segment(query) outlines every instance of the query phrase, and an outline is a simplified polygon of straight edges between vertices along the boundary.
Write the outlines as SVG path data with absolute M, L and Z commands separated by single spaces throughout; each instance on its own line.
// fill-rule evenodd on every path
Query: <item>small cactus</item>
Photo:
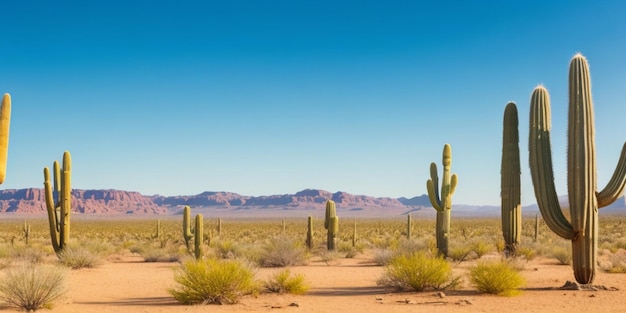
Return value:
M 27 224 L 26 220 L 25 222 L 24 220 L 23 232 L 25 240 L 25 244 L 28 245 L 29 243 L 29 239 L 31 231 L 31 225 Z
M 407 215 L 407 239 L 409 239 L 410 240 L 412 236 L 412 218 L 410 213 L 408 214 Z
M 339 223 L 339 219 L 336 215 L 336 206 L 334 201 L 328 200 L 326 203 L 326 207 L 324 227 L 327 229 L 327 250 L 331 251 L 335 250 L 335 242 L 338 231 Z
M 436 222 L 436 241 L 439 254 L 447 257 L 448 253 L 450 226 L 450 217 L 452 202 L 452 196 L 456 188 L 458 179 L 456 174 L 450 175 L 451 159 L 451 148 L 449 144 L 444 145 L 442 161 L 443 167 L 443 181 L 441 185 L 441 193 L 439 193 L 438 186 L 438 182 L 437 167 L 435 163 L 431 163 L 430 170 L 431 177 L 427 182 L 427 188 L 430 201 L 433 207 L 437 211 Z
M 191 254 L 191 240 L 194 239 L 194 255 L 197 260 L 202 259 L 202 248 L 204 236 L 203 227 L 203 218 L 202 214 L 196 214 L 195 220 L 194 229 L 191 228 L 191 210 L 189 206 L 185 206 L 183 209 L 183 237 L 186 244 L 187 249 Z
M 69 242 L 70 236 L 71 195 L 71 157 L 69 151 L 65 151 L 63 157 L 63 168 L 60 170 L 58 161 L 54 161 L 53 167 L 54 173 L 54 193 L 50 180 L 50 176 L 48 167 L 44 167 L 44 184 L 45 196 L 50 232 L 51 240 L 54 251 L 58 254 L 64 249 L 65 245 Z

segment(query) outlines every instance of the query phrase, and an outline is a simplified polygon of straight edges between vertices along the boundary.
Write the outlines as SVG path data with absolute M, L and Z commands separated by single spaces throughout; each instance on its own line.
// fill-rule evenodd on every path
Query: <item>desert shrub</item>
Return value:
M 563 246 L 555 246 L 550 253 L 551 256 L 558 260 L 561 265 L 570 265 L 572 262 L 572 252 L 571 248 Z
M 519 288 L 524 284 L 524 280 L 520 273 L 506 262 L 499 261 L 497 262 L 482 262 L 470 268 L 470 274 L 469 272 L 470 281 L 479 291 L 492 294 L 496 294 L 506 296 L 511 296 L 519 294 Z
M 387 248 L 379 248 L 374 250 L 374 252 L 373 261 L 378 265 L 388 265 L 393 258 L 394 256 L 394 252 Z
M 611 273 L 626 273 L 626 250 L 620 248 L 617 251 L 613 252 L 607 249 L 601 251 L 599 264 L 601 269 L 606 272 Z
M 536 256 L 536 252 L 533 248 L 526 246 L 518 246 L 518 247 L 515 252 L 515 256 L 517 257 L 521 257 L 529 261 L 535 258 Z
M 10 257 L 14 260 L 18 262 L 37 263 L 42 263 L 45 256 L 45 253 L 40 249 L 34 247 L 28 246 L 18 246 L 14 248 L 16 249 L 11 250 Z
M 275 274 L 268 280 L 264 284 L 264 288 L 269 292 L 283 294 L 283 293 L 296 294 L 303 294 L 307 292 L 310 288 L 308 284 L 306 283 L 305 278 L 302 274 L 291 275 L 291 272 L 288 270 L 284 270 Z
M 76 245 L 68 245 L 58 254 L 59 260 L 61 264 L 68 267 L 73 269 L 88 268 L 94 267 L 101 264 L 102 260 L 100 255 L 84 246 Z
M 476 254 L 477 258 L 480 258 L 485 255 L 491 252 L 493 247 L 490 245 L 485 243 L 485 242 L 478 240 L 480 241 L 475 241 L 472 245 L 472 249 L 475 254 Z
M 66 271 L 59 267 L 47 266 L 28 263 L 24 263 L 12 268 L 6 269 L 5 275 L 0 281 L 0 301 L 12 306 L 16 306 L 26 311 L 34 311 L 43 308 L 51 308 L 53 301 L 62 296 L 66 292 L 65 282 Z
M 471 259 L 475 258 L 475 254 L 473 254 L 473 248 L 471 245 L 465 244 L 452 244 L 448 251 L 448 257 L 455 261 L 460 262 Z
M 179 254 L 171 251 L 167 249 L 157 248 L 150 248 L 146 249 L 143 249 L 140 254 L 144 259 L 145 262 L 177 262 L 181 260 L 182 256 Z
M 191 260 L 185 262 L 176 270 L 174 280 L 178 285 L 174 288 L 169 289 L 168 292 L 178 301 L 184 304 L 233 304 L 238 302 L 242 296 L 257 293 L 259 286 L 255 279 L 252 269 L 241 261 L 233 260 L 203 259 L 205 260 Z
M 261 253 L 259 259 L 259 264 L 264 267 L 281 267 L 299 265 L 304 264 L 306 259 L 306 249 L 294 239 L 286 236 L 277 236 L 269 239 L 263 244 Z
M 424 252 L 417 252 L 410 255 L 399 255 L 393 258 L 387 266 L 383 275 L 377 282 L 378 285 L 389 286 L 394 287 L 401 290 L 412 289 L 419 291 L 429 288 L 440 290 L 451 288 L 457 286 L 461 278 L 453 276 L 452 269 L 449 263 L 444 259 L 440 257 L 433 257 Z
M 225 259 L 234 259 L 242 256 L 243 251 L 242 246 L 231 240 L 220 240 L 215 242 L 215 253 L 218 258 Z

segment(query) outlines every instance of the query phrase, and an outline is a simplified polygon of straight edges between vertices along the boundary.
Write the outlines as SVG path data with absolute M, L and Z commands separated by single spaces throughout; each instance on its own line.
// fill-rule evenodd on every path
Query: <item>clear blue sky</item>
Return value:
M 453 156 L 452 171 L 460 176 L 454 204 L 499 204 L 502 114 L 509 99 L 518 103 L 524 205 L 535 202 L 529 177 L 527 147 L 529 98 L 533 88 L 542 82 L 552 95 L 553 145 L 557 191 L 566 194 L 565 146 L 568 63 L 575 52 L 582 52 L 590 61 L 595 105 L 599 188 L 610 178 L 626 136 L 626 4 L 622 1 L 237 1 L 34 1 L 6 0 L 2 5 L 0 64 L 0 92 L 12 94 L 13 106 L 7 179 L 2 188 L 42 187 L 42 169 L 68 150 L 72 152 L 74 189 L 126 189 L 146 194 L 189 195 L 207 191 L 229 191 L 247 195 L 287 194 L 311 188 L 387 197 L 410 197 L 425 194 L 430 162 L 440 163 L 443 144 L 451 143 Z

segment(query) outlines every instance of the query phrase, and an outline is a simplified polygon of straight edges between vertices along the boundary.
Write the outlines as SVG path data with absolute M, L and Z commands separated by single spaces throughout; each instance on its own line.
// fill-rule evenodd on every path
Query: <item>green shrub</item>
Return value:
M 472 245 L 472 249 L 476 254 L 477 258 L 480 258 L 485 255 L 489 253 L 493 250 L 492 246 L 482 241 L 477 241 Z
M 43 308 L 52 308 L 52 302 L 62 296 L 66 292 L 65 281 L 66 271 L 60 267 L 46 266 L 29 263 L 24 263 L 16 267 L 7 269 L 4 276 L 0 281 L 0 301 L 12 306 L 18 307 L 26 311 L 34 311 Z
M 231 240 L 220 240 L 215 242 L 215 253 L 218 258 L 225 259 L 234 259 L 242 256 L 242 249 L 240 245 L 235 242 Z
M 475 255 L 473 255 L 473 247 L 469 245 L 465 244 L 455 244 L 450 247 L 448 253 L 448 257 L 455 261 L 460 262 L 471 259 L 475 258 Z
M 239 261 L 231 260 L 204 259 L 206 260 L 192 260 L 185 262 L 176 270 L 174 279 L 178 286 L 167 290 L 176 300 L 184 304 L 233 304 L 238 302 L 242 296 L 252 294 L 258 293 L 259 285 L 255 280 L 253 271 L 246 265 Z
M 288 270 L 284 270 L 279 272 L 272 276 L 269 280 L 264 283 L 264 288 L 269 292 L 283 294 L 283 293 L 296 294 L 300 295 L 305 293 L 310 289 L 309 285 L 305 282 L 305 278 L 302 274 L 291 275 L 291 272 Z
M 509 263 L 500 261 L 498 262 L 482 262 L 470 268 L 470 281 L 479 291 L 492 294 L 496 294 L 506 296 L 511 296 L 519 294 L 519 288 L 524 284 L 524 280 L 520 273 L 512 267 Z
M 440 257 L 432 257 L 424 252 L 417 252 L 409 255 L 399 255 L 393 258 L 387 266 L 383 275 L 377 282 L 378 285 L 390 286 L 401 290 L 412 289 L 419 291 L 429 288 L 440 290 L 451 288 L 456 286 L 460 281 L 460 277 L 453 277 L 451 265 L 444 259 Z
M 304 264 L 306 259 L 306 249 L 292 238 L 284 236 L 279 236 L 277 237 L 273 237 L 269 239 L 263 244 L 261 253 L 259 257 L 259 264 L 264 267 L 281 267 L 299 265 Z

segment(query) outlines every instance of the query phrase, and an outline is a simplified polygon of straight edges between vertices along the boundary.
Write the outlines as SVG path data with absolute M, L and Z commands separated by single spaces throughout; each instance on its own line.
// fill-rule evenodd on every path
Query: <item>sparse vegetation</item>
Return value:
M 44 308 L 51 308 L 54 302 L 66 292 L 65 279 L 66 272 L 61 267 L 41 265 L 29 263 L 23 263 L 18 266 L 6 269 L 4 275 L 0 281 L 0 301 L 8 305 L 17 307 L 27 311 L 34 311 Z
M 393 258 L 387 266 L 383 275 L 377 282 L 379 285 L 390 286 L 402 290 L 411 290 L 422 291 L 429 288 L 437 290 L 441 290 L 456 287 L 460 282 L 460 277 L 454 277 L 452 271 L 452 267 L 446 260 L 441 257 L 432 257 L 423 252 L 418 252 L 408 255 L 399 255 Z
M 168 290 L 171 295 L 179 302 L 185 304 L 233 304 L 238 302 L 243 296 L 258 293 L 259 289 L 259 284 L 255 280 L 253 271 L 245 264 L 240 261 L 229 260 L 205 259 L 184 262 L 177 270 L 175 274 L 174 280 L 177 284 L 177 286 Z
M 264 267 L 281 267 L 299 265 L 305 264 L 306 259 L 306 248 L 292 238 L 280 235 L 282 236 L 276 236 L 269 239 L 263 244 L 259 262 L 260 265 Z
M 288 268 L 273 275 L 269 280 L 264 283 L 264 288 L 269 292 L 283 294 L 283 293 L 296 294 L 300 295 L 305 293 L 309 290 L 310 286 L 306 283 L 304 275 L 298 274 L 292 275 Z
M 524 280 L 520 273 L 507 262 L 499 261 L 497 262 L 481 262 L 471 268 L 470 269 L 470 281 L 479 291 L 487 293 L 505 296 L 513 296 L 519 294 L 519 288 L 524 284 Z

